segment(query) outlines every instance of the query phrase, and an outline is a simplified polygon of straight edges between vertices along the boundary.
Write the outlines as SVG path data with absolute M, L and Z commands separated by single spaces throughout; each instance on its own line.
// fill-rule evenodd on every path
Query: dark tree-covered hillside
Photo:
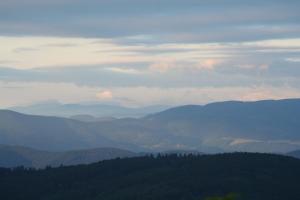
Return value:
M 0 170 L 0 199 L 21 200 L 97 200 L 203 200 L 209 197 L 225 196 L 231 193 L 238 194 L 238 199 L 245 200 L 270 200 L 299 199 L 300 195 L 299 185 L 300 175 L 300 160 L 289 157 L 267 154 L 245 153 L 234 153 L 230 154 L 210 155 L 191 155 L 181 156 L 175 155 L 138 157 L 134 158 L 108 160 L 93 164 L 68 167 L 50 168 L 43 170 L 37 170 L 18 168 L 12 170 L 4 168 Z

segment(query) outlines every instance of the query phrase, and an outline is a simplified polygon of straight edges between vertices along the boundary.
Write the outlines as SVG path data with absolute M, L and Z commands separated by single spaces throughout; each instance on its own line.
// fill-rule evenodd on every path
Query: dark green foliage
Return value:
M 221 197 L 211 197 L 204 199 L 207 200 L 236 200 L 238 196 L 238 195 L 234 193 L 230 193 L 230 194 L 225 195 L 227 196 Z
M 140 157 L 123 159 L 116 159 L 88 165 L 81 165 L 70 167 L 48 168 L 44 170 L 37 170 L 20 168 L 12 170 L 6 169 L 0 169 L 0 199 L 20 200 L 97 200 L 203 200 L 209 197 L 226 196 L 221 200 L 230 200 L 234 197 L 224 195 L 236 192 L 242 200 L 268 200 L 299 199 L 300 195 L 299 185 L 300 175 L 300 160 L 283 156 L 266 154 L 244 153 L 235 153 L 233 154 L 207 155 L 192 155 L 180 156 L 176 155 Z

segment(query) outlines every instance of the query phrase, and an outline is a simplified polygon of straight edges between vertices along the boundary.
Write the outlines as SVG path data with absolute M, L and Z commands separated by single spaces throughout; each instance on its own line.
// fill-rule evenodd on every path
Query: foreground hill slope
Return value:
M 109 159 L 118 158 L 132 157 L 137 155 L 136 153 L 125 150 L 114 148 L 102 148 L 79 150 L 74 151 L 56 152 L 42 151 L 30 148 L 19 146 L 14 146 L 0 145 L 0 167 L 15 167 L 19 166 L 39 168 L 43 168 L 47 166 L 56 166 L 65 165 L 63 166 L 82 164 L 87 164 Z
M 269 200 L 298 199 L 300 195 L 299 185 L 300 173 L 300 160 L 289 157 L 268 154 L 246 153 L 233 153 L 235 154 L 205 155 L 179 157 L 175 155 L 164 156 L 156 158 L 152 157 L 141 157 L 111 160 L 89 165 L 82 165 L 70 167 L 50 168 L 38 171 L 17 169 L 13 171 L 5 169 L 0 169 L 0 189 L 1 187 L 0 199 L 20 200 L 37 199 L 43 200 L 74 199 L 83 199 L 94 200 L 98 199 L 113 200 L 181 200 L 185 199 L 194 200 L 202 200 L 207 196 L 222 195 L 233 192 L 239 194 L 242 200 Z

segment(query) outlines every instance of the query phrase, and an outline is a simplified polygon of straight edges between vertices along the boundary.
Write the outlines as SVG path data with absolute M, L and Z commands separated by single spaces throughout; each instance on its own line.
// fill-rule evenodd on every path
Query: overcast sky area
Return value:
M 0 0 L 0 109 L 18 105 L 24 105 L 51 100 L 66 103 L 90 102 L 131 106 L 202 104 L 218 101 L 231 100 L 251 101 L 265 99 L 300 98 L 300 0 L 294 0 L 133 0 Z

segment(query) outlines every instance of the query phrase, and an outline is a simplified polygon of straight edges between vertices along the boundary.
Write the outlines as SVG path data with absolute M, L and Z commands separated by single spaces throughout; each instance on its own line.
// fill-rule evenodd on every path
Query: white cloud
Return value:
M 278 39 L 268 40 L 264 40 L 253 42 L 245 42 L 244 45 L 256 46 L 260 47 L 277 48 L 300 48 L 300 39 L 298 38 L 294 38 L 292 39 Z
M 293 62 L 300 62 L 300 58 L 287 58 L 286 61 Z
M 233 139 L 230 143 L 229 145 L 231 146 L 244 144 L 251 143 L 264 142 L 260 140 L 249 139 L 237 138 L 238 139 Z
M 248 139 L 242 138 L 223 138 L 223 139 L 232 141 L 228 144 L 231 146 L 241 145 L 255 143 L 261 143 L 266 145 L 271 144 L 278 144 L 285 145 L 283 144 L 294 145 L 300 145 L 300 141 L 296 140 L 292 141 L 293 140 L 262 140 L 252 139 L 246 138 Z
M 130 49 L 122 48 L 122 46 L 115 44 L 110 40 L 89 38 L 75 38 L 53 37 L 28 37 L 0 37 L 0 60 L 9 60 L 18 61 L 11 64 L 10 67 L 21 69 L 25 69 L 47 67 L 53 66 L 58 67 L 85 65 L 93 65 L 102 64 L 119 63 L 136 62 L 147 61 L 150 57 L 131 55 Z M 98 43 L 95 43 L 96 39 Z
M 143 71 L 132 68 L 126 68 L 122 67 L 124 68 L 118 67 L 109 67 L 107 68 L 103 68 L 106 70 L 118 73 L 131 74 L 142 74 L 143 72 Z

